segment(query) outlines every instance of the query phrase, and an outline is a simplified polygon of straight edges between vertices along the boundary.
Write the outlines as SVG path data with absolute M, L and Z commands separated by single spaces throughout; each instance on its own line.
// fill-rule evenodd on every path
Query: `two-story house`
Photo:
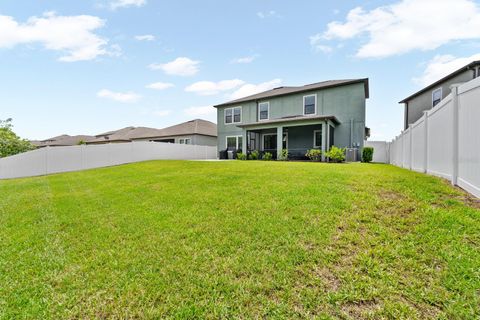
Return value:
M 450 94 L 451 90 L 450 89 L 451 85 L 467 82 L 475 78 L 480 76 L 480 61 L 474 61 L 455 71 L 422 89 L 399 102 L 404 104 L 404 129 L 408 129 L 409 125 L 414 123 L 423 116 L 424 111 L 427 111 L 431 109 L 443 99 Z
M 316 148 L 326 151 L 333 145 L 340 147 L 362 148 L 365 137 L 365 110 L 366 100 L 369 96 L 368 78 L 363 79 L 332 80 L 296 87 L 281 87 L 214 106 L 217 110 L 217 142 L 219 151 L 228 150 L 240 150 L 247 153 L 256 150 L 263 152 L 269 152 L 278 157 L 283 149 L 287 149 L 291 158 L 302 158 L 308 149 Z

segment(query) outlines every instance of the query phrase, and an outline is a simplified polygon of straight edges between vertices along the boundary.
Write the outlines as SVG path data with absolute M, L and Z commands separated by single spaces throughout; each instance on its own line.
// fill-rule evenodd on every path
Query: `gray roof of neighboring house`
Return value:
M 197 134 L 202 135 L 217 136 L 216 124 L 212 123 L 212 122 L 200 119 L 196 119 L 165 128 L 160 129 L 145 127 L 128 127 L 117 130 L 111 131 L 96 135 L 96 139 L 88 141 L 89 144 L 109 142 L 115 142 L 128 141 L 140 139 L 156 138 L 174 136 Z
M 323 89 L 347 85 L 357 83 L 363 82 L 365 85 L 365 97 L 369 99 L 369 85 L 368 78 L 362 78 L 360 79 L 329 80 L 327 81 L 319 82 L 302 86 L 285 86 L 276 88 L 256 94 L 224 103 L 213 106 L 216 107 L 224 106 L 228 105 L 235 104 L 242 102 L 253 101 L 266 98 L 281 96 L 290 94 L 295 93 L 305 92 L 314 90 Z
M 78 135 L 72 136 L 64 134 L 59 136 L 54 137 L 43 140 L 32 140 L 31 143 L 36 146 L 38 147 L 49 146 L 64 146 L 77 145 L 80 141 L 84 141 L 87 142 L 92 140 L 96 138 L 94 136 L 84 135 Z
M 480 60 L 477 60 L 472 62 L 453 72 L 444 77 L 437 81 L 431 84 L 417 92 L 411 95 L 399 102 L 400 103 L 405 103 L 412 99 L 413 98 L 423 93 L 432 89 L 445 81 L 446 81 L 456 76 L 465 71 L 469 70 L 473 67 L 480 66 Z
M 174 136 L 189 135 L 194 134 L 211 136 L 216 137 L 217 135 L 217 127 L 215 123 L 201 119 L 196 119 L 165 128 L 161 129 L 151 132 L 146 132 L 141 135 L 138 135 L 131 138 L 134 139 L 151 138 L 164 137 Z

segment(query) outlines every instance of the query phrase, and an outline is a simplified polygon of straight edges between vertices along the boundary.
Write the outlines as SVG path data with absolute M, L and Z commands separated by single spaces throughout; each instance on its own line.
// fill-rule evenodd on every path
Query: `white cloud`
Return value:
M 163 117 L 167 116 L 171 114 L 171 110 L 157 110 L 159 111 L 155 111 L 152 113 L 156 116 Z
M 272 10 L 269 11 L 259 12 L 256 13 L 256 14 L 259 18 L 263 19 L 267 18 L 274 17 L 280 18 L 281 17 L 276 11 Z
M 480 60 L 480 53 L 467 57 L 462 57 L 458 58 L 451 55 L 438 55 L 428 62 L 422 76 L 413 79 L 415 83 L 422 86 L 426 86 L 432 83 L 457 70 L 475 60 Z
M 278 86 L 282 83 L 282 79 L 273 79 L 273 80 L 265 82 L 258 84 L 248 84 L 248 83 L 243 85 L 232 93 L 230 94 L 230 98 L 233 99 L 237 99 L 241 98 L 261 92 L 269 90 L 274 88 Z
M 189 92 L 193 92 L 202 95 L 214 95 L 219 93 L 223 91 L 228 91 L 236 88 L 244 84 L 245 82 L 241 80 L 237 79 L 230 80 L 225 80 L 217 82 L 206 81 L 202 81 L 196 82 L 186 87 L 185 91 Z
M 139 35 L 135 36 L 135 39 L 141 41 L 153 41 L 155 40 L 155 36 L 148 34 L 146 35 Z
M 367 43 L 363 44 L 355 55 L 361 58 L 367 58 L 371 57 L 378 58 L 401 54 L 416 50 L 432 50 L 456 40 L 476 39 L 480 38 L 480 8 L 473 0 L 403 0 L 391 5 L 378 7 L 370 11 L 366 11 L 360 7 L 352 9 L 348 14 L 344 23 L 337 21 L 329 23 L 325 32 L 311 37 L 311 44 L 315 46 L 322 45 L 323 42 L 336 39 L 345 40 L 367 35 L 368 39 Z
M 135 93 L 131 92 L 122 93 L 120 92 L 114 92 L 107 89 L 101 89 L 97 94 L 97 96 L 103 98 L 107 98 L 118 102 L 127 103 L 133 103 L 138 101 L 141 97 L 141 96 Z
M 192 76 L 197 73 L 199 69 L 198 67 L 199 61 L 192 60 L 186 57 L 179 57 L 174 60 L 164 64 L 153 64 L 149 65 L 150 69 L 155 70 L 163 70 L 167 74 L 171 75 L 186 76 Z
M 160 82 L 157 82 L 146 85 L 146 88 L 158 90 L 164 90 L 169 88 L 174 87 L 174 84 L 170 83 Z
M 251 55 L 253 56 L 248 56 L 237 58 L 232 60 L 231 63 L 242 64 L 247 64 L 252 62 L 256 59 L 257 55 Z
M 194 117 L 198 117 L 203 116 L 203 117 L 207 116 L 211 116 L 216 114 L 216 109 L 212 106 L 202 106 L 198 107 L 191 107 L 184 110 L 184 113 L 189 116 Z
M 29 44 L 38 43 L 43 45 L 47 49 L 66 53 L 58 59 L 61 61 L 70 62 L 95 59 L 97 56 L 113 54 L 106 49 L 108 41 L 93 32 L 105 25 L 105 21 L 95 16 L 86 15 L 70 16 L 58 16 L 53 12 L 47 12 L 41 17 L 32 16 L 24 23 L 18 23 L 13 17 L 0 15 L 0 48 L 11 48 L 20 44 Z
M 145 0 L 116 0 L 110 2 L 110 7 L 112 10 L 116 10 L 118 8 L 124 8 L 133 6 L 140 7 L 146 4 L 148 2 Z

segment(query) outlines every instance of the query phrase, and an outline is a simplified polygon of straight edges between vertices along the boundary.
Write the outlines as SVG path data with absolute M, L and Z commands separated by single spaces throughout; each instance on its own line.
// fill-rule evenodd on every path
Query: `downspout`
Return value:
M 351 149 L 353 146 L 353 132 L 354 120 L 352 119 L 350 119 L 350 142 L 349 144 Z

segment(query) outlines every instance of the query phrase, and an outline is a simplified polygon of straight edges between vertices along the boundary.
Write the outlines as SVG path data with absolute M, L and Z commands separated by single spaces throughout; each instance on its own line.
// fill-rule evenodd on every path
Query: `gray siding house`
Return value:
M 296 87 L 281 87 L 225 103 L 216 105 L 217 110 L 218 150 L 240 150 L 248 153 L 254 150 L 269 152 L 278 157 L 283 149 L 287 149 L 291 158 L 302 158 L 308 149 L 316 148 L 326 151 L 333 145 L 340 147 L 362 148 L 365 137 L 365 106 L 369 93 L 368 78 L 363 79 L 332 80 Z
M 406 98 L 399 102 L 404 104 L 404 129 L 408 129 L 409 125 L 414 123 L 423 116 L 424 111 L 427 111 L 431 109 L 443 99 L 451 93 L 450 86 L 456 84 L 467 82 L 479 76 L 480 76 L 480 61 L 474 61 L 439 80 Z

